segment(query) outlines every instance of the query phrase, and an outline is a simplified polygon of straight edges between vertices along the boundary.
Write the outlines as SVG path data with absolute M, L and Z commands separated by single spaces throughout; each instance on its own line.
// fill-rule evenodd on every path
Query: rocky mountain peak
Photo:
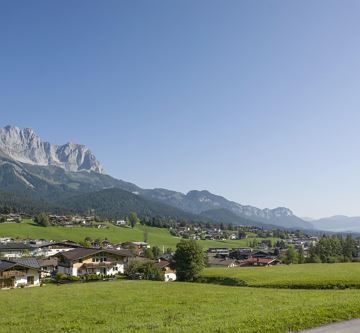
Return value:
M 44 166 L 48 166 L 52 165 L 60 167 L 68 171 L 76 172 L 79 171 L 93 171 L 99 173 L 103 173 L 103 168 L 88 148 L 83 145 L 79 145 L 74 143 L 68 143 L 64 145 L 55 145 L 41 140 L 34 130 L 30 128 L 21 129 L 17 127 L 9 126 L 0 129 L 0 151 L 17 161 L 23 163 Z

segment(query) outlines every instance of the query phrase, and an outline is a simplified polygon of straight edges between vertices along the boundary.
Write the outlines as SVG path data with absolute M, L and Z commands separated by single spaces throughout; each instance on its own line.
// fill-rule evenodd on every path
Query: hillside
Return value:
M 60 202 L 60 205 L 67 208 L 71 212 L 87 213 L 92 209 L 99 217 L 117 219 L 129 215 L 130 212 L 136 212 L 140 216 L 160 216 L 164 217 L 189 220 L 194 222 L 201 219 L 200 217 L 194 214 L 188 213 L 174 207 L 157 202 L 145 199 L 142 197 L 118 188 L 112 188 L 90 193 L 87 193 L 72 197 Z
M 15 223 L 0 223 L 0 237 L 18 237 L 24 239 L 28 238 L 35 239 L 43 239 L 60 241 L 65 240 L 70 240 L 78 242 L 83 241 L 85 237 L 89 236 L 93 239 L 101 238 L 102 239 L 107 239 L 113 243 L 120 243 L 128 241 L 144 241 L 144 231 L 147 230 L 149 244 L 159 246 L 161 249 L 170 247 L 174 249 L 181 238 L 172 236 L 167 229 L 163 228 L 147 227 L 137 225 L 134 229 L 118 227 L 107 223 L 109 227 L 106 229 L 102 229 L 83 227 L 60 227 L 56 226 L 42 227 L 35 225 L 31 220 L 26 220 L 19 224 Z M 206 240 L 196 241 L 205 249 L 212 247 L 246 247 L 252 239 L 218 241 Z M 266 238 L 274 241 L 278 240 L 273 238 Z
M 263 223 L 254 220 L 248 219 L 241 217 L 226 209 L 220 208 L 222 209 L 214 209 L 205 211 L 200 214 L 201 217 L 206 218 L 224 223 L 230 223 L 235 225 L 252 226 L 262 227 L 271 229 L 273 228 L 277 228 L 277 226 Z

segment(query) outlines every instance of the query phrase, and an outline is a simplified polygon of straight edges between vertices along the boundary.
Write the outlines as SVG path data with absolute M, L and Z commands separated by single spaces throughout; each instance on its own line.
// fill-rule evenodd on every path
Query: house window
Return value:
M 107 261 L 107 257 L 103 254 L 97 254 L 92 257 L 92 262 L 105 262 Z

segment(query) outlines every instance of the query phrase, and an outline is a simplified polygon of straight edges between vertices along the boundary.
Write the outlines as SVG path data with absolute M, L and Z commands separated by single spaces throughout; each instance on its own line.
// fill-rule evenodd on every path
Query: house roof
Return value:
M 34 258 L 14 258 L 9 261 L 31 268 L 37 269 L 41 268 L 40 267 L 38 260 Z
M 42 244 L 36 245 L 37 248 L 41 248 L 48 247 L 57 246 L 77 248 L 81 247 L 82 246 L 78 244 L 73 242 L 64 241 L 62 242 L 50 242 Z
M 245 261 L 245 262 L 250 263 L 256 263 L 269 264 L 275 261 L 277 261 L 277 259 L 273 258 L 250 258 L 246 260 Z
M 76 249 L 64 252 L 62 252 L 55 256 L 62 255 L 65 259 L 70 260 L 76 260 L 89 256 L 99 253 L 103 252 L 121 256 L 126 257 L 130 257 L 134 255 L 129 251 L 123 250 L 98 249 L 90 248 L 76 248 Z
M 40 267 L 55 266 L 59 265 L 58 264 L 58 258 L 54 257 L 47 259 L 40 259 L 38 260 Z
M 4 271 L 16 265 L 15 263 L 4 260 L 0 260 L 0 272 L 3 271 Z
M 157 262 L 155 262 L 155 266 L 161 269 L 162 269 L 169 266 L 170 265 L 169 261 L 165 260 L 161 260 Z
M 236 263 L 236 260 L 229 259 L 225 259 L 213 257 L 209 257 L 208 259 L 208 263 L 211 267 L 211 265 L 224 266 L 229 266 Z
M 31 250 L 35 248 L 31 245 L 26 243 L 18 242 L 7 242 L 9 243 L 0 244 L 0 251 L 3 250 Z
M 4 271 L 11 268 L 18 266 L 22 266 L 22 267 L 34 269 L 39 270 L 40 267 L 36 259 L 35 259 L 29 258 L 31 259 L 27 259 L 19 260 L 21 259 L 14 260 L 16 259 L 9 261 L 11 260 L 0 260 L 0 271 Z

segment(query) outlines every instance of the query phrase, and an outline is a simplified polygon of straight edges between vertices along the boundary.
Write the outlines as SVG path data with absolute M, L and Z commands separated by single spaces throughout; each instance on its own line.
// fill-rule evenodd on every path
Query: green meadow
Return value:
M 360 288 L 360 263 L 339 263 L 335 264 L 313 264 L 291 265 L 284 265 L 269 267 L 247 267 L 225 268 L 206 268 L 202 273 L 202 277 L 209 281 L 218 282 L 224 281 L 231 282 L 231 280 L 238 281 L 244 281 L 246 285 L 254 287 L 299 288 L 310 289 L 343 288 L 347 287 L 354 288 Z
M 114 243 L 121 243 L 127 241 L 144 241 L 144 230 L 146 229 L 148 233 L 148 241 L 151 246 L 156 246 L 168 248 L 175 248 L 180 239 L 171 235 L 167 229 L 161 228 L 145 227 L 138 224 L 134 229 L 118 227 L 108 223 L 109 228 L 105 229 L 101 229 L 82 227 L 58 227 L 54 226 L 46 227 L 42 227 L 35 225 L 31 220 L 26 220 L 19 224 L 8 224 L 4 223 L 0 224 L 0 237 L 5 237 L 3 236 L 25 239 L 25 238 L 54 240 L 59 241 L 64 240 L 81 241 L 88 236 L 94 239 L 98 238 L 105 239 L 105 238 Z M 219 241 L 214 241 L 208 240 L 199 242 L 204 249 L 211 247 L 242 247 L 247 246 L 251 240 L 251 239 Z M 268 238 L 274 241 L 276 238 Z
M 116 281 L 63 285 L 59 286 L 53 285 L 25 289 L 5 290 L 0 292 L 0 329 L 1 333 L 24 332 L 30 333 L 89 332 L 189 332 L 228 333 L 232 332 L 245 333 L 270 333 L 293 332 L 331 322 L 360 317 L 360 290 L 280 290 L 253 288 L 241 288 L 203 284 L 150 282 L 151 281 Z

